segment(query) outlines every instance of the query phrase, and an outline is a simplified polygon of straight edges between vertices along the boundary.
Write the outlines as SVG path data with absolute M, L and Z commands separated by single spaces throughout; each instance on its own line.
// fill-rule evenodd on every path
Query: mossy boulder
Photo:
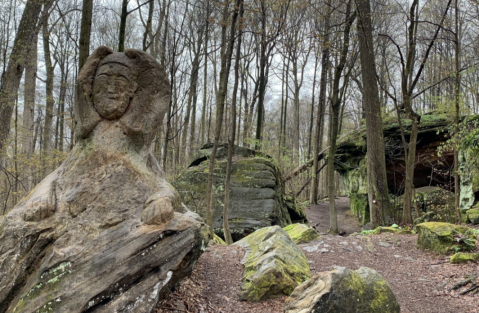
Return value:
M 479 224 L 479 208 L 472 208 L 474 209 L 467 210 L 467 220 L 471 223 L 475 225 Z
M 440 222 L 427 222 L 416 225 L 418 236 L 417 245 L 421 248 L 444 254 L 460 250 L 474 250 L 476 238 L 472 231 L 469 227 Z
M 286 299 L 284 306 L 284 313 L 311 313 L 315 312 L 328 313 L 354 313 L 358 312 L 365 313 L 393 313 L 400 312 L 400 307 L 393 292 L 389 285 L 380 274 L 373 270 L 365 267 L 362 267 L 355 271 L 343 267 L 339 267 L 332 271 L 318 273 L 295 289 L 291 296 Z
M 282 229 L 290 236 L 290 237 L 296 244 L 307 243 L 316 239 L 320 238 L 320 236 L 316 230 L 315 229 L 304 224 L 295 223 L 287 226 Z
M 278 226 L 273 226 L 258 230 L 234 244 L 243 247 L 246 251 L 245 258 L 241 261 L 244 265 L 244 270 L 241 289 L 240 299 L 253 302 L 286 295 L 290 295 L 297 286 L 310 278 L 310 271 L 309 264 L 303 252 L 292 240 L 285 231 Z
M 283 227 L 292 223 L 292 219 L 307 223 L 306 216 L 300 207 L 296 205 L 293 198 L 290 207 L 285 200 L 284 184 L 281 172 L 272 159 L 253 150 L 235 146 L 235 157 L 232 166 L 230 188 L 230 199 L 228 217 L 229 226 L 234 240 L 238 240 L 260 228 L 276 225 Z M 182 200 L 190 209 L 206 219 L 208 174 L 209 165 L 210 145 L 205 145 L 198 153 L 187 170 L 172 183 L 180 195 Z M 224 158 L 227 145 L 221 145 L 219 157 L 215 165 L 213 176 L 213 184 L 214 202 L 212 221 L 215 233 L 222 235 L 224 196 L 224 182 L 226 175 L 227 160 Z
M 474 262 L 479 260 L 479 253 L 466 253 L 458 252 L 451 257 L 450 262 L 453 263 L 462 263 L 470 261 Z

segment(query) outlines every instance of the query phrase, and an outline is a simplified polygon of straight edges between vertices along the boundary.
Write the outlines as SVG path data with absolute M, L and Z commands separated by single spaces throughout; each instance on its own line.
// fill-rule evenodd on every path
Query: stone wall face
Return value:
M 229 224 L 234 238 L 238 239 L 257 229 L 273 225 L 286 226 L 292 222 L 284 196 L 283 182 L 280 171 L 269 158 L 258 156 L 254 157 L 254 150 L 237 147 L 235 155 L 235 160 L 232 165 L 229 215 Z M 172 184 L 178 191 L 184 203 L 193 211 L 206 218 L 207 203 L 206 193 L 208 178 L 209 159 L 201 157 L 209 154 L 207 149 L 202 149 L 192 163 L 193 165 Z M 218 159 L 215 167 L 213 184 L 214 192 L 213 226 L 216 232 L 222 233 L 222 216 L 224 196 L 224 181 L 226 174 L 226 159 Z M 300 209 L 294 207 L 299 213 L 292 210 L 290 215 L 302 222 L 306 222 L 306 218 Z M 225 144 L 217 151 L 220 156 L 225 155 L 222 150 L 228 150 Z

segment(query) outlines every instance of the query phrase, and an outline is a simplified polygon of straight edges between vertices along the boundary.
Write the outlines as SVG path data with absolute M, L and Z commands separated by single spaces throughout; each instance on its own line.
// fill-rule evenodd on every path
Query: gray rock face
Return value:
M 201 219 L 183 206 L 176 191 L 166 182 L 150 148 L 154 133 L 167 109 L 169 90 L 166 73 L 150 56 L 138 50 L 128 50 L 124 53 L 113 53 L 109 48 L 100 47 L 90 57 L 79 75 L 80 94 L 76 109 L 77 125 L 77 143 L 63 164 L 49 175 L 0 222 L 0 312 L 149 312 L 179 279 L 188 274 L 201 252 L 202 244 L 207 242 L 208 236 Z
M 244 268 L 240 299 L 253 302 L 291 294 L 296 286 L 310 278 L 310 269 L 309 264 L 302 250 L 296 245 L 285 231 L 278 226 L 274 226 L 261 229 L 235 243 L 245 249 L 246 253 L 242 261 Z
M 232 165 L 230 199 L 229 214 L 229 225 L 234 239 L 239 239 L 259 228 L 275 225 L 285 226 L 291 223 L 293 219 L 303 223 L 307 221 L 304 212 L 291 201 L 288 205 L 284 198 L 284 190 L 281 174 L 271 160 L 266 157 L 255 157 L 256 153 L 254 150 L 235 146 L 235 160 Z M 207 201 L 206 196 L 208 177 L 209 156 L 211 152 L 211 145 L 205 145 L 196 155 L 186 173 L 182 175 L 172 184 L 178 191 L 184 203 L 193 211 L 206 218 Z M 218 159 L 213 178 L 214 198 L 213 226 L 218 234 L 222 232 L 222 215 L 224 196 L 224 181 L 226 174 L 226 159 L 227 145 L 221 145 L 218 150 Z
M 332 271 L 318 273 L 295 289 L 289 298 L 286 299 L 284 306 L 284 313 L 356 313 L 396 313 L 400 312 L 400 307 L 388 283 L 384 280 L 380 274 L 373 270 L 365 267 L 360 267 L 356 272 L 343 267 L 339 267 Z

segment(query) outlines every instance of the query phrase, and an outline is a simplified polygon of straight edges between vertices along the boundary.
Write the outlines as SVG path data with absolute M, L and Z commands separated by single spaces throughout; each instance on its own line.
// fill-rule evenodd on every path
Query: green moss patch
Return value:
M 320 238 L 320 236 L 317 231 L 313 228 L 303 224 L 295 223 L 297 224 L 292 224 L 285 227 L 283 229 L 290 237 L 296 244 L 305 243 L 307 243 L 316 239 Z
M 466 253 L 458 252 L 451 257 L 450 262 L 453 263 L 462 263 L 470 261 L 475 262 L 479 260 L 479 253 Z
M 476 237 L 471 229 L 465 226 L 439 222 L 427 222 L 416 225 L 416 228 L 418 232 L 418 238 L 417 245 L 421 248 L 444 254 L 452 252 L 474 250 L 475 248 Z
M 479 224 L 479 209 L 475 208 L 477 209 L 471 209 L 467 211 L 467 217 L 468 221 L 475 225 Z
M 263 228 L 255 232 L 235 243 L 243 247 L 247 251 L 243 260 L 244 268 L 240 299 L 252 302 L 291 294 L 298 285 L 310 278 L 310 271 L 309 264 L 304 254 L 301 250 L 291 239 L 285 231 L 278 226 Z

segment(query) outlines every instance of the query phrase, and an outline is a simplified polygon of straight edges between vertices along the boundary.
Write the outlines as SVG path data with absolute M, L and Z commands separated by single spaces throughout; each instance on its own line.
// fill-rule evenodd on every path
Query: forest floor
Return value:
M 316 227 L 322 238 L 306 244 L 300 245 L 309 261 L 312 275 L 319 272 L 331 270 L 340 265 L 354 270 L 364 265 L 379 272 L 389 283 L 395 294 L 403 313 L 479 313 L 479 293 L 463 295 L 458 294 L 468 287 L 464 287 L 454 291 L 450 288 L 469 274 L 476 275 L 476 281 L 479 280 L 479 263 L 471 263 L 460 265 L 450 264 L 448 257 L 422 251 L 416 247 L 417 235 L 401 235 L 383 234 L 372 236 L 348 236 L 354 232 L 360 230 L 360 224 L 348 214 L 349 202 L 347 198 L 337 198 L 336 203 L 338 214 L 339 231 L 346 231 L 346 236 L 335 236 L 327 234 L 329 222 L 329 204 L 325 202 L 306 210 L 311 225 Z M 157 312 L 181 313 L 186 312 L 216 313 L 225 312 L 278 313 L 283 312 L 284 297 L 256 303 L 238 301 L 240 290 L 243 267 L 241 263 L 244 253 L 240 246 L 209 246 L 197 263 L 191 276 L 184 280 L 181 284 L 169 297 L 158 304 Z M 369 240 L 374 245 L 374 249 L 368 249 L 366 244 Z

